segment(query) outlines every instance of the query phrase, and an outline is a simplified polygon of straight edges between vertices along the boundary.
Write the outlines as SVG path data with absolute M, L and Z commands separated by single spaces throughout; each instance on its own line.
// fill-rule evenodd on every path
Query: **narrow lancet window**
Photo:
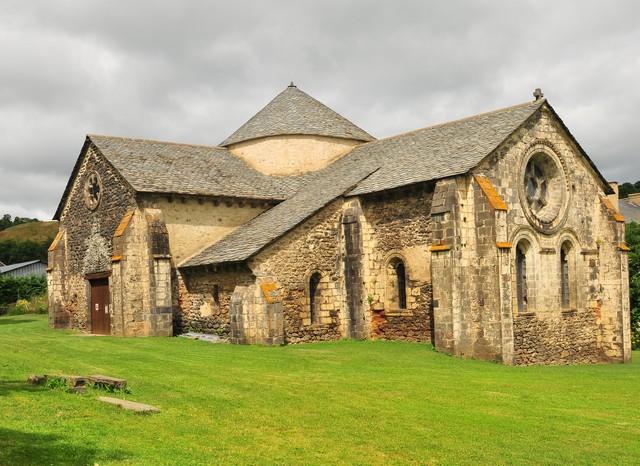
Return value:
M 309 283 L 309 291 L 310 313 L 310 318 L 311 324 L 317 323 L 320 304 L 320 293 L 319 286 L 321 278 L 320 274 L 316 272 L 311 277 Z
M 520 243 L 516 249 L 516 271 L 517 295 L 518 313 L 527 312 L 528 308 L 527 272 L 527 268 L 526 253 L 522 245 Z
M 219 307 L 220 305 L 219 286 L 220 285 L 213 285 L 213 289 L 212 294 L 213 296 L 214 306 Z
M 392 311 L 406 309 L 407 307 L 407 296 L 406 287 L 407 283 L 406 276 L 406 270 L 404 262 L 400 259 L 396 257 L 391 259 L 387 264 L 386 291 L 387 308 Z
M 406 283 L 405 265 L 400 261 L 399 261 L 396 266 L 396 271 L 398 291 L 398 304 L 400 309 L 407 309 Z
M 574 299 L 575 295 L 573 291 L 575 278 L 573 275 L 574 274 L 575 262 L 572 262 L 571 257 L 571 250 L 572 246 L 569 241 L 564 241 L 560 250 L 560 263 L 561 297 L 561 306 L 564 310 L 575 306 Z

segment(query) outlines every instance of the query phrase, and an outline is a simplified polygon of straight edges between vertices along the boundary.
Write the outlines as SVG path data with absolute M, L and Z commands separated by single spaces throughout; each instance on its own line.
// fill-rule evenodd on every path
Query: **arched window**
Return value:
M 311 324 L 317 323 L 320 306 L 321 301 L 319 284 L 320 284 L 321 277 L 320 273 L 316 272 L 311 275 L 309 282 L 309 292 L 310 314 L 310 320 Z
M 561 293 L 561 308 L 566 309 L 572 307 L 574 299 L 573 287 L 575 282 L 574 271 L 574 266 L 571 255 L 572 245 L 570 241 L 565 241 L 562 245 L 560 251 L 560 271 Z
M 527 273 L 527 257 L 528 243 L 525 241 L 521 241 L 516 248 L 516 287 L 518 312 L 520 313 L 528 311 L 528 304 L 529 298 L 528 294 Z
M 407 309 L 406 279 L 406 271 L 405 266 L 402 260 L 398 258 L 394 258 L 389 261 L 387 268 L 387 278 L 386 295 L 389 310 Z
M 403 263 L 399 261 L 395 268 L 398 286 L 398 303 L 400 309 L 407 309 L 406 288 L 406 282 L 405 267 Z

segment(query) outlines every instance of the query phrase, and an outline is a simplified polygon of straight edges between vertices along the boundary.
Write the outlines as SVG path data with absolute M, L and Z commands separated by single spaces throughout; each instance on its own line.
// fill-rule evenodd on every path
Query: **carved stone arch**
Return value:
M 401 254 L 397 252 L 392 252 L 385 257 L 385 306 L 389 311 L 394 311 L 407 309 L 407 282 L 408 270 L 406 258 Z
M 529 228 L 524 227 L 517 231 L 513 236 L 512 243 L 514 246 L 512 254 L 512 281 L 514 301 L 513 308 L 515 314 L 535 312 L 536 306 L 538 274 L 538 270 L 539 266 L 537 253 L 540 249 L 534 232 Z
M 536 140 L 525 149 L 521 159 L 519 172 L 521 179 L 518 185 L 518 193 L 523 211 L 530 225 L 537 230 L 546 234 L 557 232 L 566 222 L 567 212 L 571 197 L 571 192 L 566 163 L 561 153 L 549 140 Z
M 305 275 L 305 284 L 304 288 L 305 292 L 305 311 L 308 311 L 310 325 L 319 324 L 321 320 L 323 296 L 323 292 L 325 292 L 325 282 L 326 274 L 325 274 L 317 268 L 311 268 Z
M 577 309 L 579 299 L 578 284 L 582 281 L 580 278 L 581 274 L 579 256 L 580 244 L 575 233 L 571 230 L 567 229 L 560 234 L 557 242 L 559 296 L 560 308 L 564 310 Z

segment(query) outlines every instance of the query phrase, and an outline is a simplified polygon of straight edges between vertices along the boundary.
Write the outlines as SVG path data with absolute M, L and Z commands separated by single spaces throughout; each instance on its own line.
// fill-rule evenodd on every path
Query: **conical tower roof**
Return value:
M 283 135 L 314 135 L 341 138 L 368 142 L 376 139 L 372 136 L 323 104 L 297 88 L 292 82 L 289 86 L 246 123 L 228 138 L 219 145 L 228 146 L 241 142 L 263 137 Z

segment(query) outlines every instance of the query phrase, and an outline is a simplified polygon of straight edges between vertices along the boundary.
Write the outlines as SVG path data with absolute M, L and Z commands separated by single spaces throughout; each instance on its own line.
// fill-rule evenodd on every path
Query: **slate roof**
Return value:
M 367 159 L 367 153 L 360 153 L 350 157 L 344 157 L 320 172 L 292 197 L 281 203 L 241 226 L 217 242 L 179 264 L 179 267 L 190 267 L 203 265 L 242 261 L 252 256 L 327 205 L 380 167 L 380 163 L 373 159 Z
M 311 134 L 356 139 L 364 142 L 325 169 L 297 177 L 267 176 L 256 171 L 224 147 L 193 145 L 89 135 L 54 218 L 58 218 L 87 147 L 92 143 L 136 191 L 249 198 L 283 201 L 181 263 L 180 268 L 247 260 L 340 196 L 358 196 L 467 173 L 491 153 L 544 105 L 558 120 L 569 136 L 574 138 L 552 108 L 543 99 L 419 130 L 378 141 L 336 113 L 292 85 L 284 91 L 221 145 L 227 145 L 264 136 L 291 134 Z M 611 189 L 578 143 L 573 139 L 580 152 L 591 165 L 606 191 Z
M 640 223 L 640 206 L 627 198 L 622 198 L 624 199 L 619 199 L 619 210 L 621 214 L 625 219 L 626 223 L 629 223 L 633 221 Z
M 477 165 L 535 113 L 547 100 L 539 100 L 431 127 L 359 146 L 329 167 L 308 178 L 297 194 L 232 232 L 221 240 L 183 262 L 179 267 L 184 267 L 242 261 L 249 258 L 308 218 L 337 197 L 344 195 L 354 196 L 392 189 L 417 183 L 459 175 L 467 172 Z M 578 148 L 602 181 L 605 191 L 610 188 L 591 160 L 574 139 Z M 571 134 L 552 108 L 547 103 L 547 108 L 554 114 L 570 136 Z
M 530 117 L 545 101 L 533 102 L 445 124 L 358 146 L 346 155 L 308 180 L 297 194 L 238 228 L 222 239 L 181 263 L 179 267 L 188 267 L 246 260 L 311 216 L 339 196 L 364 194 L 465 173 L 476 165 Z
M 130 184 L 137 192 L 155 192 L 198 195 L 220 196 L 282 200 L 297 189 L 299 177 L 275 177 L 262 174 L 251 167 L 239 158 L 234 156 L 226 149 L 220 147 L 182 144 L 126 138 L 89 135 L 88 137 L 93 144 Z
M 375 139 L 366 132 L 323 104 L 297 88 L 292 83 L 246 123 L 219 145 L 225 146 L 262 137 L 282 135 L 316 135 L 357 140 L 367 142 Z
M 383 161 L 383 166 L 376 173 L 359 183 L 349 194 L 356 195 L 391 189 L 410 184 L 443 178 L 465 173 L 475 166 L 496 148 L 540 107 L 546 100 L 541 99 L 531 103 L 527 103 L 415 131 L 354 148 L 352 154 L 365 151 L 369 156 Z

